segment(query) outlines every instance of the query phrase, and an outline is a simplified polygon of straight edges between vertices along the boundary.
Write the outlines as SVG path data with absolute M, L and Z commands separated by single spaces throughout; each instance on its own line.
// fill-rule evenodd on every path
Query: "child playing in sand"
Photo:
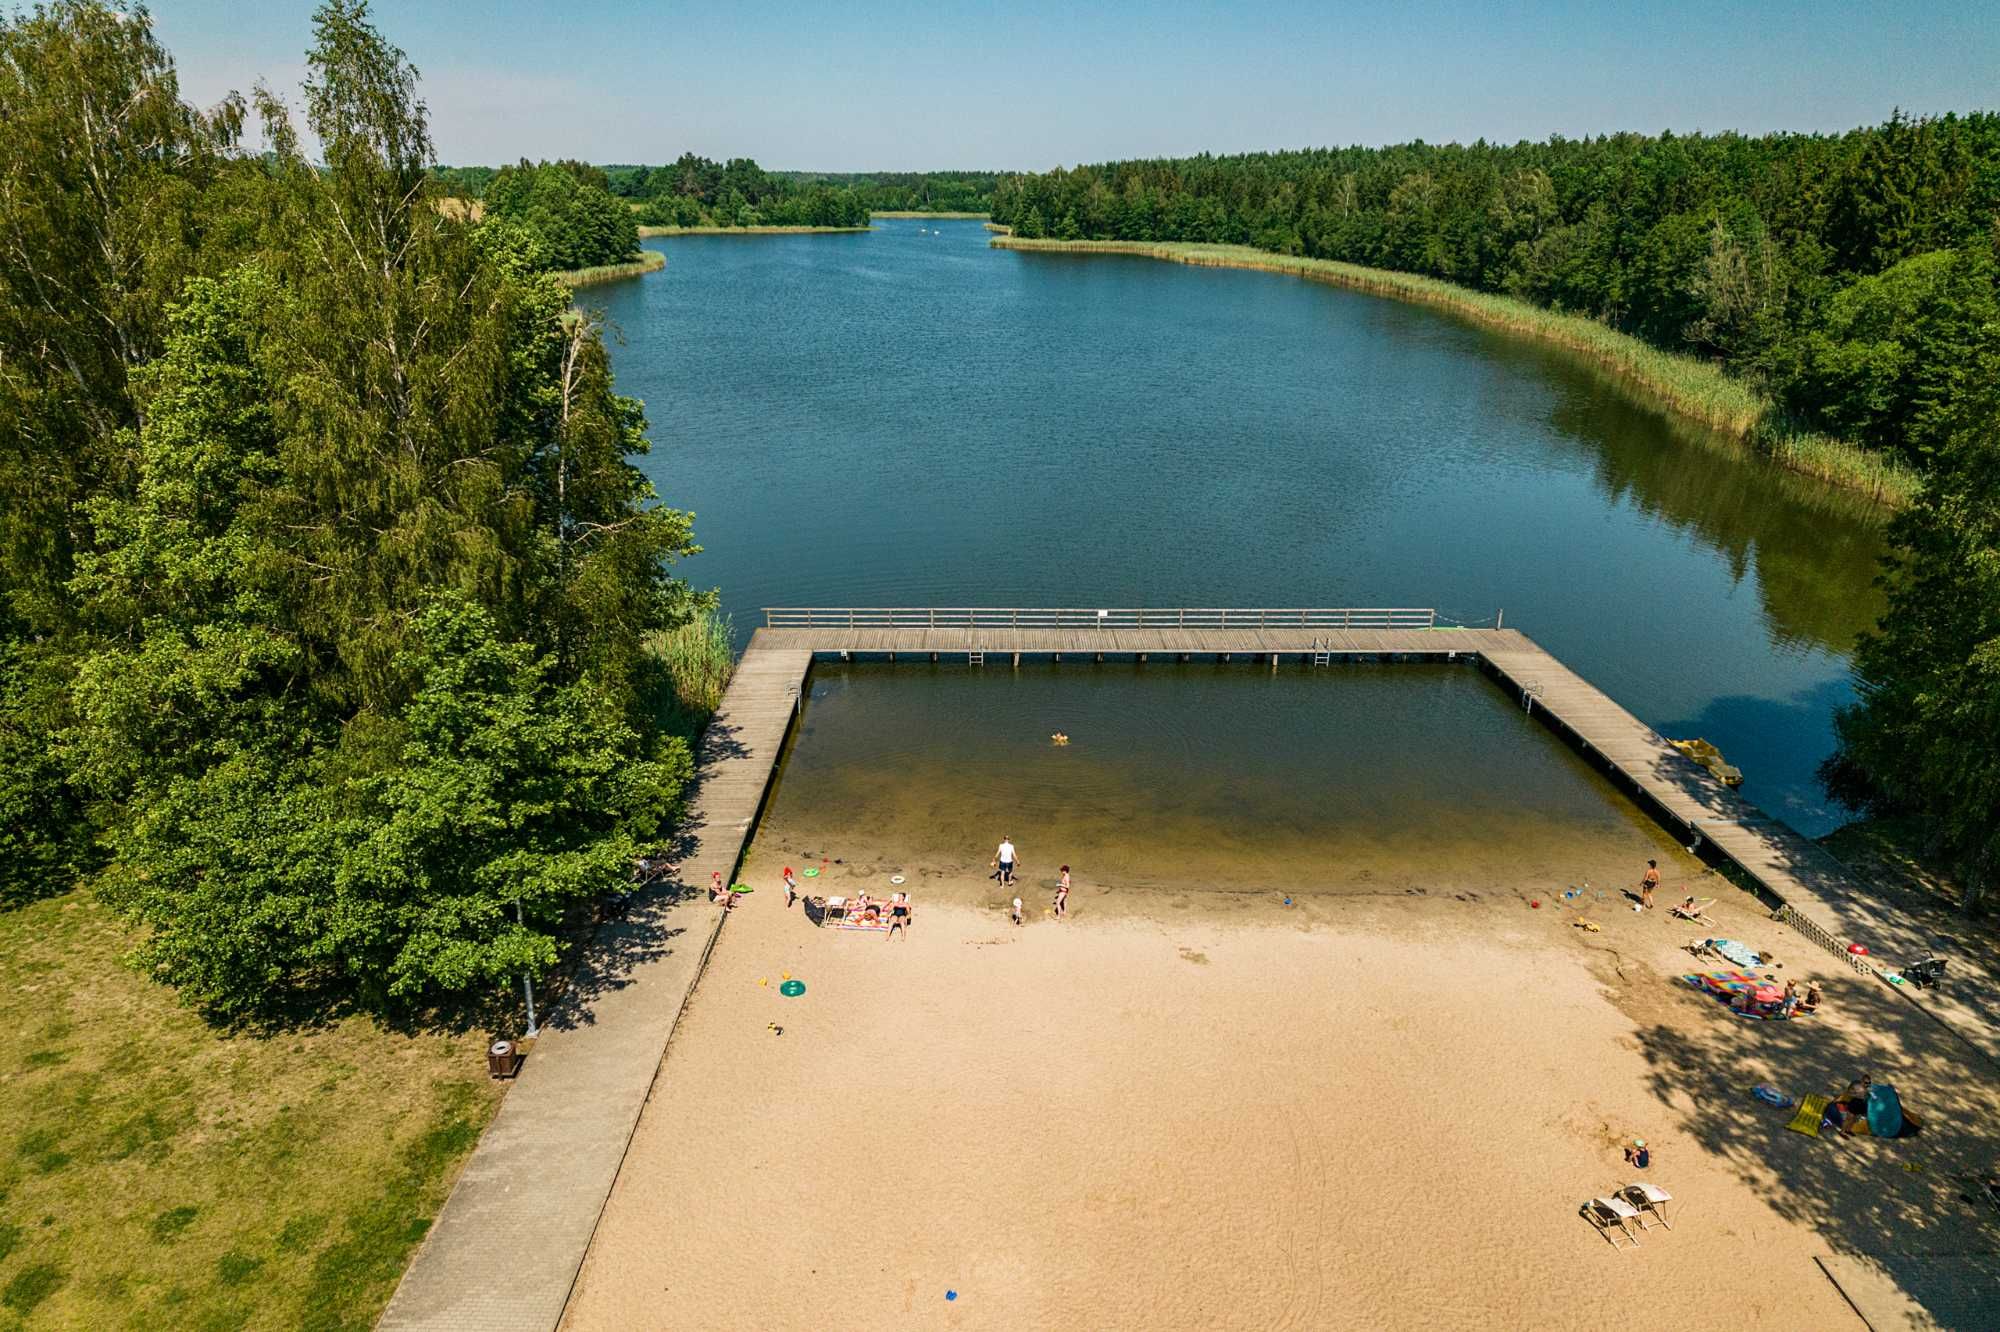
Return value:
M 783 870 L 783 878 L 786 888 L 786 904 L 788 908 L 794 903 L 797 897 L 797 883 L 793 868 L 786 865 Z
M 1624 1156 L 1627 1163 L 1638 1169 L 1648 1169 L 1650 1164 L 1650 1152 L 1644 1139 L 1635 1139 L 1632 1145 L 1626 1149 Z
M 1013 924 L 1017 926 L 1022 925 L 1023 913 L 1023 900 L 1018 896 L 1012 899 L 1011 911 Z
M 1066 915 L 1066 903 L 1071 884 L 1069 866 L 1061 865 L 1059 883 L 1053 906 L 1055 916 L 1060 919 Z

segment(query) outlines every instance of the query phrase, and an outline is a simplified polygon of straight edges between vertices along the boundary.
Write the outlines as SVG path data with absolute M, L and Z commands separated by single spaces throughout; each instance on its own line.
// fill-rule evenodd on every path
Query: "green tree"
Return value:
M 2000 867 L 2000 429 L 2000 348 L 1989 342 L 1967 376 L 1968 382 L 1920 500 L 1891 524 L 1892 554 L 1885 577 L 1890 603 L 1877 631 L 1864 637 L 1855 652 L 1861 701 L 1837 717 L 1838 750 L 1823 772 L 1833 792 L 1855 807 L 1920 813 L 1940 852 L 1962 871 L 1968 910 L 1980 904 Z

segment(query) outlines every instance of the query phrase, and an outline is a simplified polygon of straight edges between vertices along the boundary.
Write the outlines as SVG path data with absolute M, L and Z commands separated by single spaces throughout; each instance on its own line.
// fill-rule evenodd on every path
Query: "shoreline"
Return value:
M 1704 362 L 1658 348 L 1592 320 L 1547 310 L 1506 296 L 1472 290 L 1434 278 L 1334 261 L 1281 255 L 1246 246 L 1180 242 L 1081 241 L 1020 238 L 990 222 L 991 247 L 1029 252 L 1127 255 L 1203 267 L 1231 268 L 1291 275 L 1444 310 L 1482 326 L 1554 344 L 1589 360 L 1643 401 L 1732 438 L 1779 466 L 1861 494 L 1895 509 L 1910 502 L 1920 483 L 1916 475 L 1892 460 L 1848 442 L 1784 428 L 1773 421 L 1775 406 L 1749 385 Z
M 574 288 L 639 276 L 664 269 L 666 262 L 665 256 L 657 251 L 641 251 L 638 257 L 621 264 L 596 266 L 582 269 L 557 271 L 550 275 L 567 287 Z
M 990 219 L 991 212 L 955 211 L 891 210 L 871 210 L 871 217 L 901 219 L 981 220 Z
M 700 226 L 689 227 L 642 225 L 637 229 L 640 238 L 699 235 L 780 235 L 803 234 L 847 234 L 866 233 L 875 229 L 871 226 L 762 225 L 746 227 Z

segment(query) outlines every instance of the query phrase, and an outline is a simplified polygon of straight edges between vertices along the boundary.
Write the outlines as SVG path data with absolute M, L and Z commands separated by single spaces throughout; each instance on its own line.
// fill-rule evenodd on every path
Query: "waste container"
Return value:
M 487 1053 L 489 1076 L 495 1079 L 511 1078 L 518 1072 L 523 1056 L 511 1041 L 502 1040 L 492 1043 Z

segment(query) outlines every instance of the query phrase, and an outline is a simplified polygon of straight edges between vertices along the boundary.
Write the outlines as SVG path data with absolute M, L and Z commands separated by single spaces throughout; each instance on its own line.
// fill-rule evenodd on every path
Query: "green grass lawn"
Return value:
M 484 1034 L 400 1036 L 362 1018 L 270 1037 L 219 1033 L 119 960 L 133 936 L 95 899 L 79 891 L 0 915 L 0 1328 L 366 1328 L 378 1314 L 499 1100 L 483 1072 Z

